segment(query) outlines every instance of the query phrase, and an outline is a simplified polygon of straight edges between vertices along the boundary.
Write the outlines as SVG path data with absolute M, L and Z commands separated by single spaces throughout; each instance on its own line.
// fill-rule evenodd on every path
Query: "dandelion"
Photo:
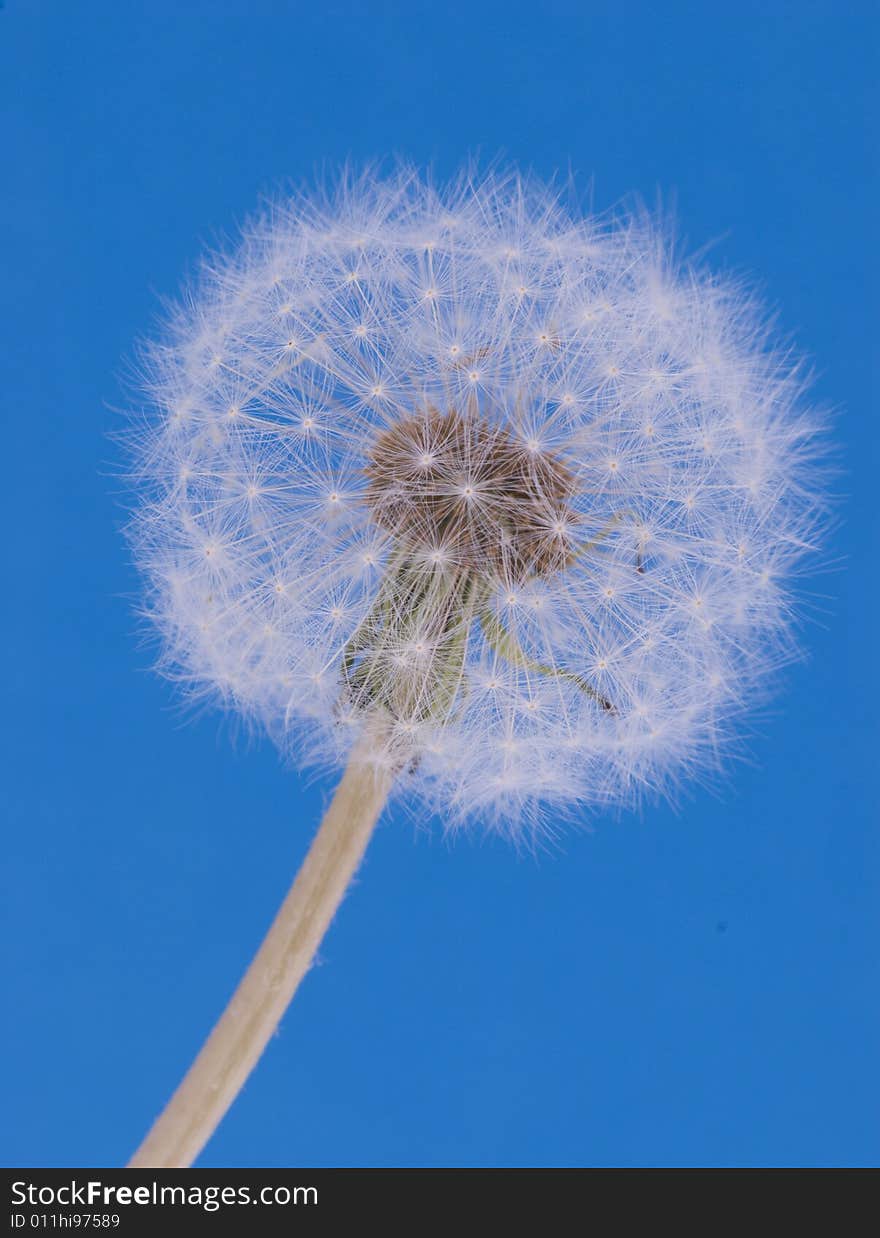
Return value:
M 298 196 L 253 221 L 235 253 L 211 257 L 195 290 L 146 355 L 150 409 L 135 434 L 139 500 L 130 531 L 148 589 L 148 610 L 163 636 L 163 666 L 193 698 L 215 701 L 267 731 L 296 762 L 346 766 L 339 789 L 288 898 L 232 1003 L 132 1164 L 180 1166 L 191 1162 L 231 1103 L 286 1008 L 348 884 L 389 794 L 442 813 L 452 827 L 472 820 L 514 833 L 565 807 L 630 804 L 714 763 L 733 737 L 738 716 L 765 692 L 772 671 L 792 654 L 790 582 L 818 524 L 816 419 L 803 409 L 800 362 L 774 346 L 759 309 L 738 284 L 678 261 L 664 224 L 639 213 L 608 219 L 572 218 L 549 188 L 513 175 L 466 176 L 442 190 L 406 168 L 389 177 L 346 175 L 328 195 Z

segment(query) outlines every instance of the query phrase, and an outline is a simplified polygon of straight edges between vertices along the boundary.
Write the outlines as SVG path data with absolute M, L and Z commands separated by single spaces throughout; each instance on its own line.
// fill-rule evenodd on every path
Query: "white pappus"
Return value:
M 715 764 L 735 734 L 738 716 L 764 693 L 771 672 L 792 654 L 790 581 L 821 526 L 820 419 L 804 406 L 800 359 L 776 345 L 761 310 L 739 284 L 677 259 L 666 224 L 640 212 L 600 218 L 572 216 L 553 189 L 513 173 L 465 174 L 444 188 L 406 167 L 390 174 L 342 175 L 330 192 L 298 194 L 265 210 L 230 252 L 213 256 L 144 357 L 148 406 L 134 431 L 137 500 L 130 535 L 148 586 L 147 608 L 163 637 L 163 668 L 196 695 L 216 700 L 263 726 L 298 763 L 339 763 L 366 726 L 376 732 L 375 761 L 393 766 L 400 791 L 426 800 L 453 825 L 471 819 L 511 830 L 548 808 L 629 803 Z

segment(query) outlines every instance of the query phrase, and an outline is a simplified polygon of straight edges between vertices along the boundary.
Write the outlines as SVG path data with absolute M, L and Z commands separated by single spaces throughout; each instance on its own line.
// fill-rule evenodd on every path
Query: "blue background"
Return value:
M 880 1159 L 877 805 L 877 463 L 875 343 L 877 167 L 867 137 L 875 116 L 870 5 L 836 0 L 718 4 L 594 3 L 272 3 L 267 0 L 8 0 L 0 15 L 2 126 L 2 430 L 4 719 L 2 801 L 5 830 L 5 1119 L 0 1160 L 17 1165 L 113 1165 L 125 1160 L 178 1079 L 256 946 L 303 854 L 329 789 L 284 770 L 269 745 L 236 743 L 216 715 L 184 722 L 137 639 L 112 444 L 124 357 L 210 238 L 232 231 L 264 191 L 340 161 L 400 153 L 449 174 L 469 151 L 502 152 L 545 175 L 572 167 L 603 208 L 630 191 L 676 198 L 680 227 L 694 248 L 713 240 L 716 264 L 754 272 L 817 367 L 816 400 L 837 406 L 843 515 L 807 597 L 809 662 L 795 667 L 720 794 L 697 789 L 679 806 L 595 821 L 593 832 L 567 830 L 558 849 L 532 856 L 475 835 L 455 842 L 392 818 L 378 833 L 358 882 L 264 1061 L 199 1163 L 207 1166 L 870 1164 Z

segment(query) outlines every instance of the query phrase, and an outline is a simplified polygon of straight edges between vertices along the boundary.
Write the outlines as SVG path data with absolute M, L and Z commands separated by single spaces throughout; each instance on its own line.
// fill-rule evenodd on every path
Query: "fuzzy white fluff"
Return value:
M 131 537 L 148 586 L 148 609 L 163 636 L 163 668 L 198 698 L 211 698 L 264 727 L 299 764 L 341 763 L 365 720 L 343 689 L 343 655 L 376 600 L 399 541 L 375 522 L 365 498 L 370 451 L 380 432 L 423 411 L 473 408 L 536 454 L 563 460 L 576 479 L 569 567 L 546 576 L 483 581 L 497 626 L 465 614 L 460 671 L 440 710 L 392 720 L 377 760 L 399 761 L 401 730 L 414 753 L 398 782 L 453 823 L 475 818 L 504 827 L 535 819 L 540 809 L 629 802 L 714 765 L 735 734 L 736 717 L 763 693 L 770 672 L 792 653 L 789 578 L 816 538 L 817 420 L 801 406 L 803 378 L 798 359 L 775 348 L 759 309 L 739 284 L 678 261 L 665 225 L 639 213 L 604 219 L 571 217 L 550 188 L 511 174 L 466 175 L 442 190 L 406 168 L 392 175 L 344 175 L 329 192 L 296 195 L 252 222 L 234 251 L 212 257 L 145 357 L 149 404 L 135 432 L 138 497 Z M 422 642 L 403 613 L 387 621 L 402 675 L 434 656 L 430 629 Z

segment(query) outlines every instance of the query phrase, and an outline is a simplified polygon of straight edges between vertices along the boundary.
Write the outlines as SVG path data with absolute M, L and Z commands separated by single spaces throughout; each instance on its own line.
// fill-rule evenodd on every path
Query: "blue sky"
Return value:
M 868 145 L 876 114 L 874 6 L 825 0 L 706 3 L 338 3 L 8 0 L 0 13 L 0 89 L 3 99 L 2 285 L 5 727 L 0 795 L 4 832 L 5 1105 L 0 1160 L 9 1165 L 113 1165 L 124 1161 L 184 1070 L 259 940 L 303 854 L 329 789 L 283 769 L 268 743 L 242 744 L 215 715 L 184 722 L 138 641 L 109 432 L 116 426 L 125 358 L 207 240 L 232 232 L 263 192 L 337 163 L 399 153 L 449 174 L 468 152 L 501 153 L 545 175 L 571 167 L 602 208 L 632 192 L 673 201 L 690 247 L 712 242 L 717 265 L 752 273 L 816 367 L 815 399 L 837 408 L 842 518 L 805 600 L 807 661 L 791 670 L 773 707 L 756 720 L 748 757 L 713 794 L 698 788 L 677 807 L 592 821 L 537 858 L 477 835 L 454 842 L 388 818 L 312 972 L 258 1070 L 199 1163 L 203 1165 L 866 1165 L 880 1160 L 877 787 L 877 629 L 876 236 L 877 162 Z

